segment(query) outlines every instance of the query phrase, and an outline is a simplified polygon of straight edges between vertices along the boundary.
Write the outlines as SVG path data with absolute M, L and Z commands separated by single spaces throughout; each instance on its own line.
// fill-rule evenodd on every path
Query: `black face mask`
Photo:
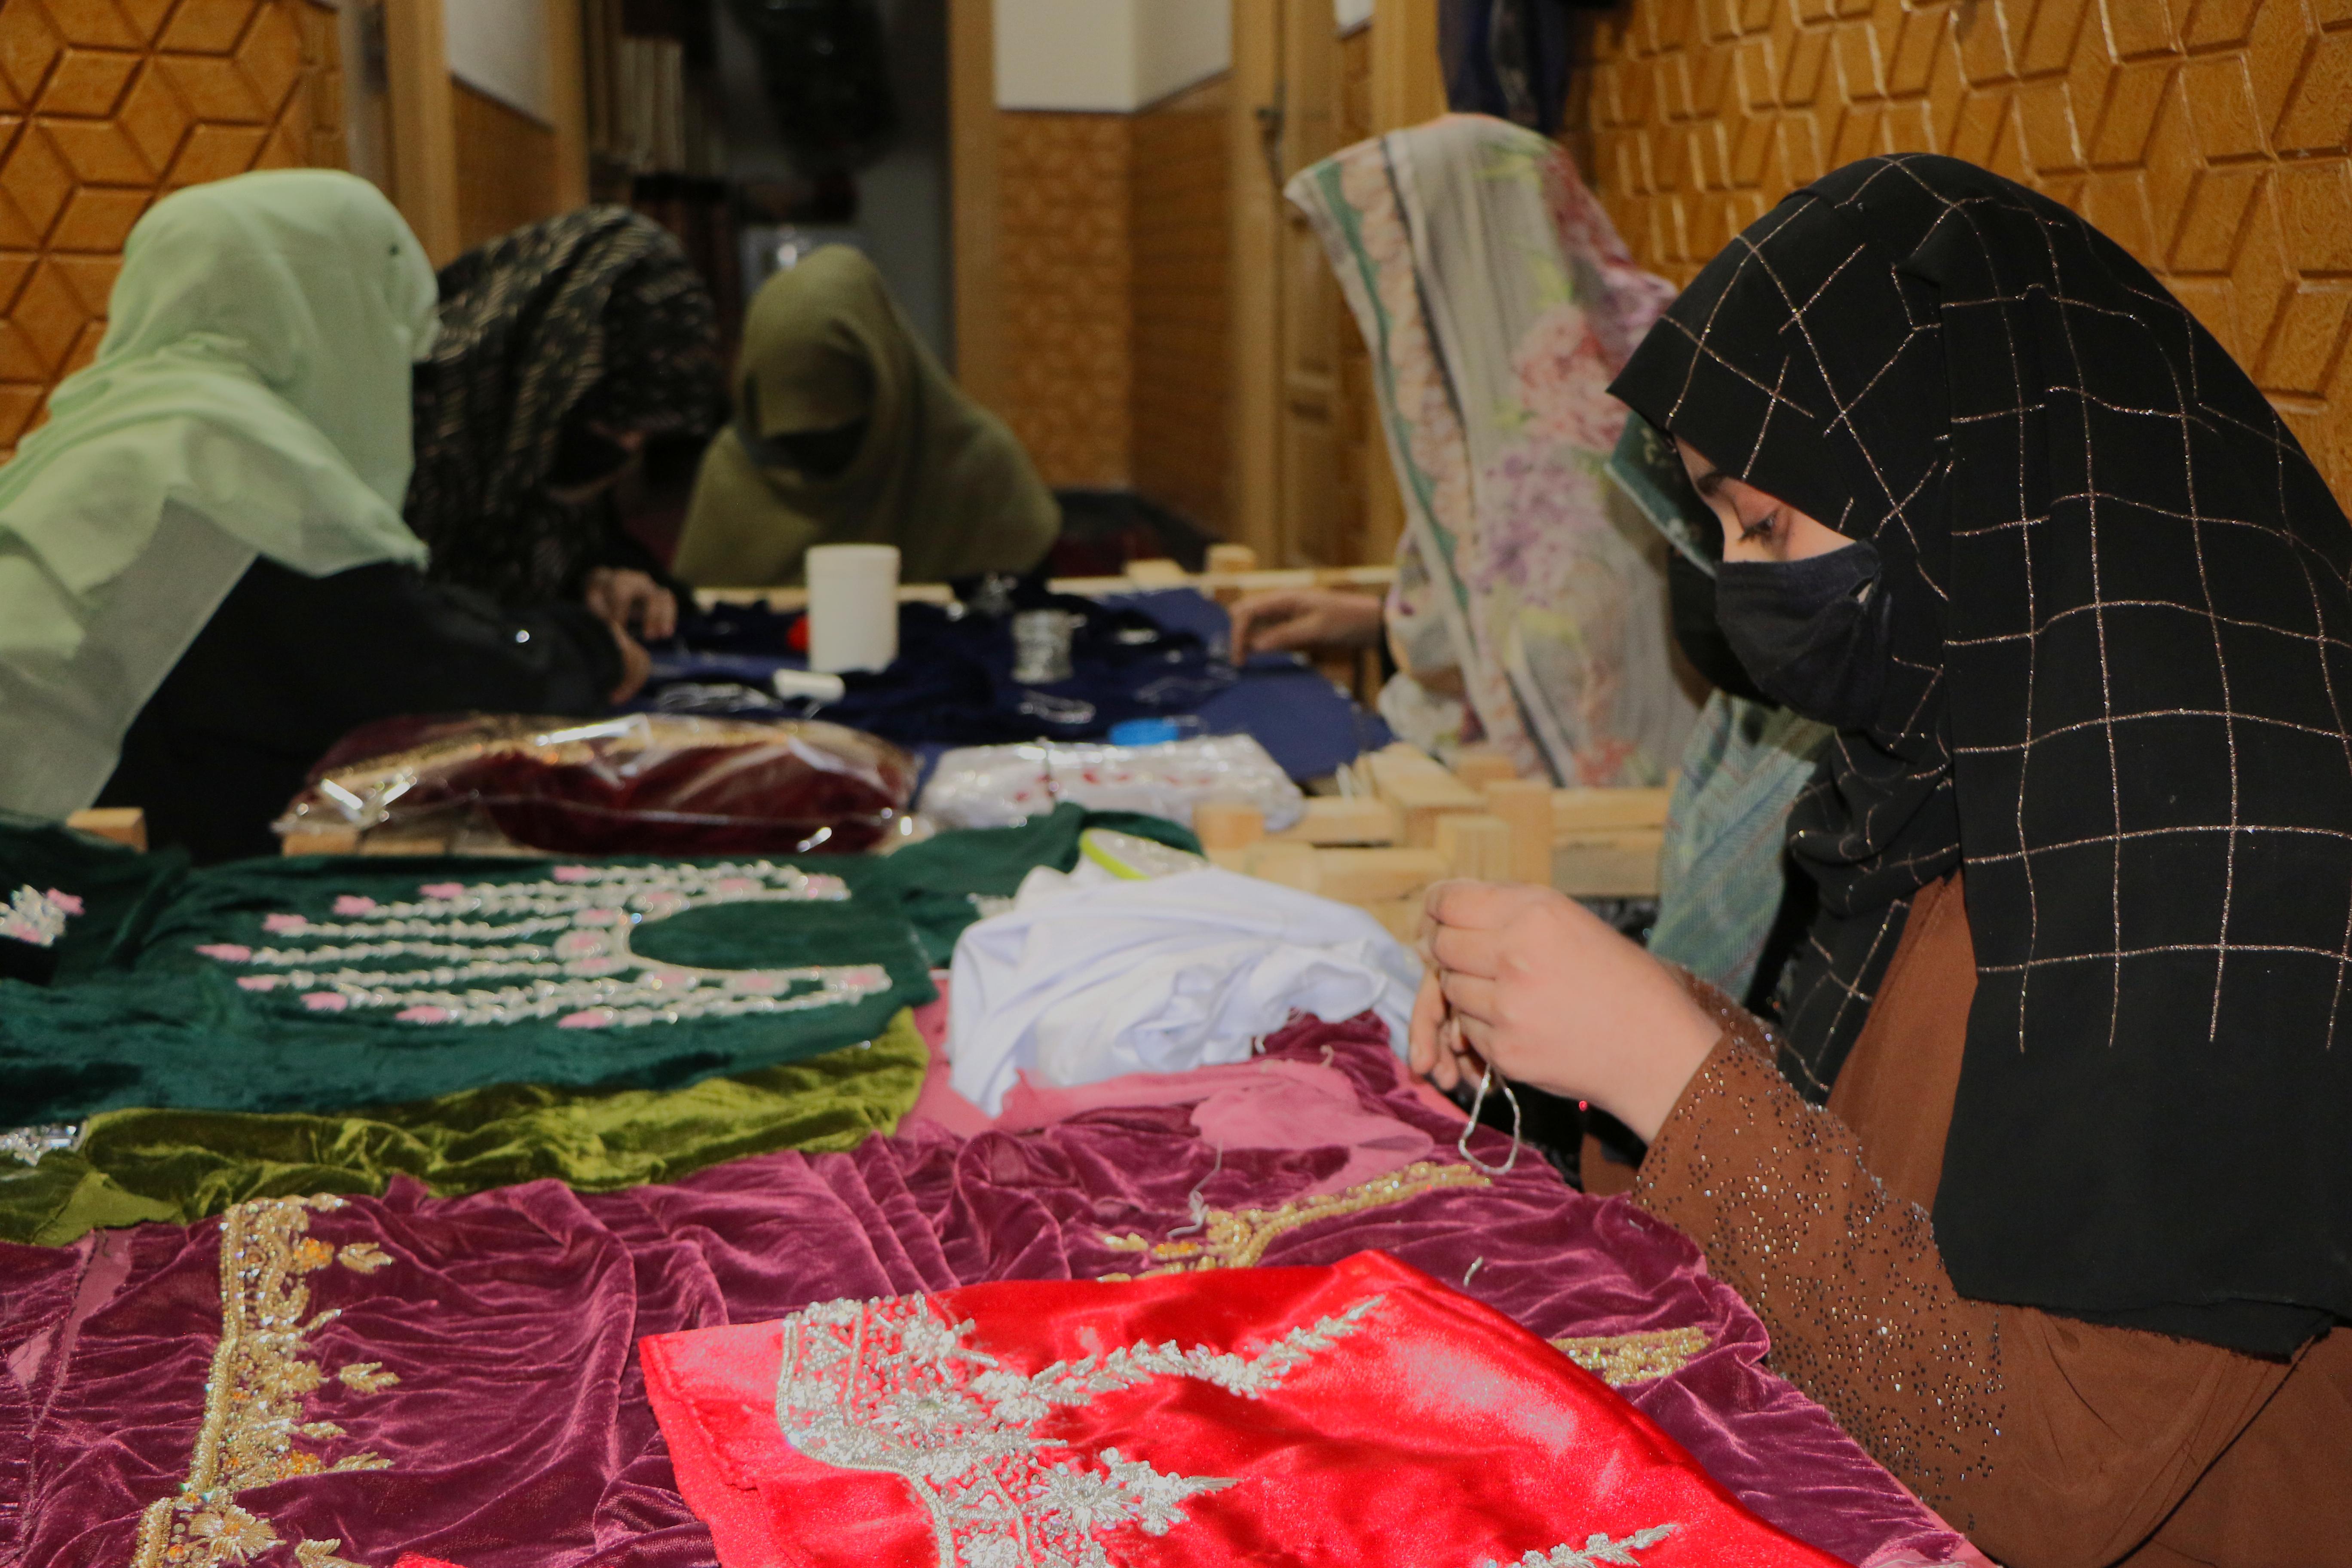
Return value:
M 862 418 L 836 427 L 753 436 L 739 425 L 738 433 L 758 467 L 790 469 L 814 479 L 831 479 L 846 471 L 864 447 L 868 422 Z
M 1858 541 L 1822 554 L 1789 562 L 1723 562 L 1716 578 L 1716 614 L 1725 637 L 1759 689 L 1792 711 L 1843 730 L 1865 729 L 1876 719 L 1891 655 L 1889 601 L 1879 586 L 1880 559 L 1869 542 Z
M 1701 677 L 1729 695 L 1757 702 L 1771 701 L 1754 683 L 1727 638 L 1717 619 L 1716 579 L 1676 550 L 1667 552 L 1667 572 L 1672 629 L 1678 649 Z

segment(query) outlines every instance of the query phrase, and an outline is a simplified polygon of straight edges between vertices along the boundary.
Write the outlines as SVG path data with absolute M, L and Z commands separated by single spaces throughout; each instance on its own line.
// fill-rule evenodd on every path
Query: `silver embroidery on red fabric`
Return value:
M 1188 1521 L 1181 1505 L 1192 1497 L 1234 1486 L 1233 1479 L 1165 1474 L 1109 1447 L 1087 1456 L 1034 1430 L 1054 1409 L 1087 1405 L 1096 1395 L 1165 1377 L 1190 1378 L 1252 1400 L 1277 1388 L 1290 1373 L 1356 1331 L 1384 1300 L 1376 1295 L 1288 1332 L 1255 1354 L 1139 1343 L 1021 1375 L 968 1343 L 974 1324 L 944 1321 L 928 1297 L 913 1296 L 866 1301 L 845 1300 L 812 1306 L 785 1320 L 775 1414 L 783 1435 L 800 1453 L 845 1468 L 896 1474 L 905 1479 L 930 1514 L 942 1568 L 1113 1568 L 1117 1533 L 1132 1528 L 1158 1537 Z

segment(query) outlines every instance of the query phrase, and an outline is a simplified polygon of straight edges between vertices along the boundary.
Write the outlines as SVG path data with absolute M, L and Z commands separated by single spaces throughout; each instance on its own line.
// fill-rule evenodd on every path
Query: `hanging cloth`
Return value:
M 516 606 L 575 596 L 584 572 L 606 562 L 612 523 L 604 507 L 561 499 L 568 442 L 595 441 L 592 423 L 620 432 L 706 436 L 725 417 L 714 302 L 676 239 L 656 223 L 624 207 L 588 207 L 519 230 L 461 256 L 440 273 L 442 334 L 415 380 L 416 476 L 407 497 L 407 520 L 434 550 L 433 576 Z M 615 447 L 607 456 L 615 466 L 626 454 Z
M 131 231 L 96 360 L 55 389 L 47 419 L 0 471 L 0 807 L 56 819 L 89 805 L 113 771 L 126 728 L 257 556 L 316 577 L 377 562 L 425 563 L 426 549 L 399 515 L 411 466 L 409 369 L 435 336 L 435 281 L 421 247 L 394 207 L 363 179 L 323 170 L 257 173 L 184 190 L 161 200 Z
M 1286 193 L 1318 229 L 1370 350 L 1380 413 L 1408 515 L 1387 622 L 1403 675 L 1383 698 L 1382 712 L 1406 737 L 1438 751 L 1481 736 L 1510 757 L 1521 773 L 1574 785 L 1656 784 L 1675 763 L 1696 710 L 1673 674 L 1660 541 L 1602 474 L 1624 419 L 1605 385 L 1671 293 L 1670 285 L 1638 269 L 1563 150 L 1532 132 L 1480 116 L 1450 116 L 1353 146 L 1295 177 Z
M 1947 157 L 1908 155 L 1856 162 L 1788 198 L 1712 260 L 1641 346 L 1614 388 L 1639 413 L 1733 475 L 1877 550 L 1891 609 L 1892 657 L 1877 713 L 1833 739 L 1823 775 L 1795 808 L 1790 851 L 1819 888 L 1822 913 L 1798 962 L 1782 1068 L 1803 1093 L 1825 1099 L 1862 1026 L 1916 891 L 1964 865 L 1978 983 L 1934 1217 L 1937 1241 L 1962 1293 L 2263 1353 L 2284 1354 L 2352 1306 L 2352 1173 L 2343 1161 L 2352 1052 L 2337 1048 L 2352 963 L 2351 527 L 2294 437 L 2230 355 L 2147 269 L 2075 214 L 2001 177 Z M 2219 1129 L 2230 1139 L 2224 1160 L 2193 1158 Z
M 1010 429 L 962 393 L 913 332 L 872 263 L 851 247 L 828 245 L 767 280 L 750 307 L 736 381 L 738 414 L 707 453 L 674 565 L 684 579 L 708 587 L 797 583 L 810 545 L 844 542 L 891 543 L 901 551 L 901 582 L 939 582 L 986 572 L 1024 573 L 1042 561 L 1060 530 L 1058 507 Z M 811 433 L 849 432 L 842 467 L 828 475 L 796 467 L 782 442 Z

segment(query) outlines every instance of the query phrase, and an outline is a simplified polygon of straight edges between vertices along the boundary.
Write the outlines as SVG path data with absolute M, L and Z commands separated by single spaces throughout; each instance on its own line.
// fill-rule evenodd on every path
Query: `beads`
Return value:
M 336 921 L 281 911 L 262 921 L 279 945 L 205 944 L 195 950 L 215 960 L 263 972 L 238 976 L 239 988 L 260 994 L 287 989 L 312 1014 L 391 1008 L 400 1021 L 418 1025 L 498 1025 L 553 1018 L 565 1027 L 627 1026 L 791 1012 L 850 1003 L 887 991 L 889 973 L 877 964 L 716 971 L 660 963 L 637 955 L 631 944 L 635 929 L 698 908 L 748 902 L 840 902 L 851 896 L 843 879 L 761 859 L 751 863 L 555 868 L 547 879 L 509 883 L 423 883 L 418 900 L 384 904 L 355 893 L 335 899 Z

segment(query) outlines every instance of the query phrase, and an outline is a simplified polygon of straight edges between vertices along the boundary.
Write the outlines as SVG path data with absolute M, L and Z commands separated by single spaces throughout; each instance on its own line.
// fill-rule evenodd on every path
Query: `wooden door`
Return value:
M 1279 202 L 1280 375 L 1278 481 L 1281 561 L 1289 565 L 1349 564 L 1359 488 L 1347 471 L 1349 442 L 1344 430 L 1340 363 L 1344 305 L 1324 246 L 1310 223 L 1286 201 Z M 1339 44 L 1330 0 L 1280 0 L 1284 21 L 1279 163 L 1284 183 L 1339 148 Z
M 1317 234 L 1280 195 L 1289 177 L 1356 140 L 1441 113 L 1435 0 L 1377 0 L 1370 26 L 1340 37 L 1331 0 L 1233 0 L 1234 66 L 1229 129 L 1232 177 L 1233 534 L 1271 565 L 1353 565 L 1386 562 L 1393 552 L 1403 517 L 1385 442 L 1378 430 L 1363 348 Z
M 1233 419 L 1234 534 L 1269 565 L 1340 564 L 1347 560 L 1350 527 L 1343 474 L 1339 363 L 1343 305 L 1318 238 L 1281 196 L 1289 177 L 1336 150 L 1339 143 L 1339 50 L 1330 0 L 1234 0 L 1234 89 L 1229 128 L 1234 203 L 1232 282 L 1234 392 Z

